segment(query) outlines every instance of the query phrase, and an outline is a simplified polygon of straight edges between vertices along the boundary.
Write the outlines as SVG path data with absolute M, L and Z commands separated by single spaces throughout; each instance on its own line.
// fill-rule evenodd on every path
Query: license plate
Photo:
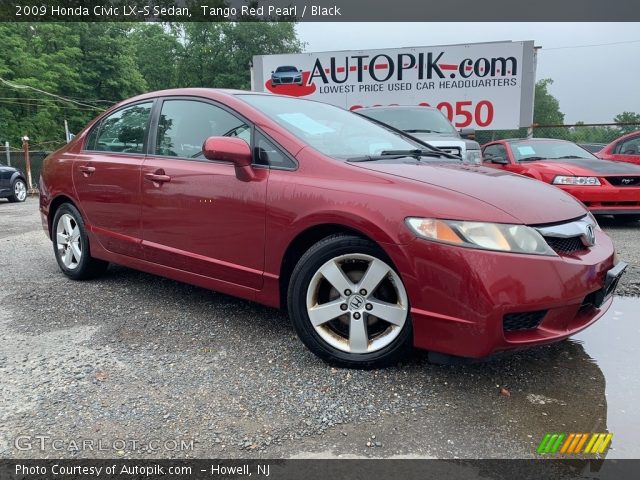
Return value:
M 603 288 L 596 292 L 594 300 L 595 307 L 599 307 L 612 295 L 613 295 L 620 279 L 629 264 L 620 261 L 618 264 L 608 271 L 607 271 Z

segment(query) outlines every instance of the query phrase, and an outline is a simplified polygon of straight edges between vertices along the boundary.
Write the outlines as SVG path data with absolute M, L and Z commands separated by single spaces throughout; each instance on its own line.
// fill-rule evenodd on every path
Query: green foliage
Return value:
M 551 138 L 564 139 L 580 143 L 598 143 L 607 144 L 622 135 L 633 131 L 640 130 L 640 114 L 627 112 L 617 115 L 613 121 L 617 123 L 629 123 L 633 125 L 607 126 L 584 126 L 584 122 L 577 122 L 575 127 L 549 126 L 550 125 L 564 125 L 564 115 L 560 110 L 559 101 L 548 91 L 548 87 L 554 82 L 550 79 L 542 79 L 537 82 L 535 88 L 534 111 L 534 137 L 541 138 Z M 522 138 L 527 136 L 527 128 L 522 128 L 517 130 L 483 131 L 477 132 L 476 137 L 477 141 L 482 144 L 495 140 L 509 138 Z
M 614 118 L 614 122 L 620 124 L 633 124 L 631 125 L 621 125 L 617 128 L 624 134 L 630 133 L 637 130 L 640 130 L 640 113 L 636 113 L 630 112 L 625 111 Z
M 117 102 L 142 92 L 179 87 L 211 87 L 249 89 L 250 85 L 249 63 L 254 55 L 301 52 L 302 45 L 297 39 L 294 23 L 245 22 L 241 23 L 129 23 L 92 22 L 42 23 L 0 23 L 0 77 L 14 86 L 0 82 L 0 142 L 8 141 L 16 148 L 20 143 L 20 137 L 26 134 L 32 139 L 32 147 L 50 150 L 64 144 L 64 119 L 68 121 L 71 132 L 76 132 L 102 111 Z M 27 86 L 79 101 L 82 105 L 62 101 L 34 90 L 15 86 Z M 155 4 L 170 4 L 174 2 L 159 1 Z

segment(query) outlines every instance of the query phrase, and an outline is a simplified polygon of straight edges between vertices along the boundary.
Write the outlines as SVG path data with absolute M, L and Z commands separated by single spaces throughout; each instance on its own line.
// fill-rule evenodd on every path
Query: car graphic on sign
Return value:
M 302 71 L 294 66 L 280 66 L 276 68 L 276 70 L 271 72 L 271 82 L 272 86 L 293 84 L 298 85 L 303 85 L 302 75 Z

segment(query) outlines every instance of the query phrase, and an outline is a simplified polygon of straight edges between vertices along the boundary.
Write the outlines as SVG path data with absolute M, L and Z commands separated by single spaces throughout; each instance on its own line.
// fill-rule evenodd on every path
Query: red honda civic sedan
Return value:
M 463 164 L 459 159 L 348 111 L 322 103 L 276 95 L 208 89 L 181 89 L 146 94 L 127 100 L 101 115 L 72 141 L 47 159 L 42 172 L 40 205 L 44 230 L 51 237 L 56 260 L 63 272 L 73 279 L 86 279 L 105 271 L 108 261 L 273 306 L 287 308 L 299 337 L 318 357 L 345 367 L 372 367 L 393 363 L 413 345 L 434 352 L 467 357 L 484 357 L 499 351 L 558 341 L 580 331 L 601 317 L 611 304 L 611 296 L 626 264 L 615 261 L 612 243 L 585 208 L 569 194 L 537 181 L 484 167 Z

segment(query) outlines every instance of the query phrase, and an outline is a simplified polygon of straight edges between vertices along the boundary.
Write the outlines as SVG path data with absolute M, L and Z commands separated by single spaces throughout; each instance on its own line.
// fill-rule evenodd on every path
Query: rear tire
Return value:
M 105 272 L 108 267 L 108 262 L 90 257 L 90 247 L 84 223 L 80 212 L 71 203 L 64 203 L 57 209 L 52 226 L 52 242 L 56 260 L 63 273 L 73 280 L 81 280 L 93 278 Z
M 26 182 L 20 178 L 17 178 L 12 185 L 12 194 L 8 198 L 9 202 L 15 203 L 18 202 L 24 202 L 27 197 L 27 191 Z
M 352 235 L 338 234 L 326 238 L 315 244 L 301 257 L 293 271 L 288 288 L 288 310 L 296 331 L 303 343 L 316 355 L 330 364 L 348 368 L 375 368 L 395 364 L 412 349 L 412 329 L 409 304 L 405 288 L 391 261 L 379 247 L 370 241 Z

